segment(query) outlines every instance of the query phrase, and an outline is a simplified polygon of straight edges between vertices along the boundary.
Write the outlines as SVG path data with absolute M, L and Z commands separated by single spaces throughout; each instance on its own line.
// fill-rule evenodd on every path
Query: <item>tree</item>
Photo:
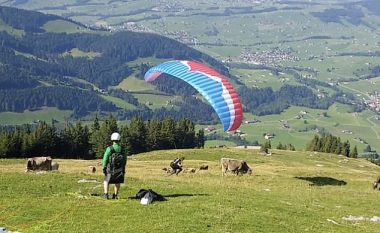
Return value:
M 334 152 L 336 154 L 341 154 L 342 152 L 342 145 L 341 140 L 338 136 L 337 141 L 337 145 Z
M 265 152 L 267 155 L 269 151 L 270 148 L 271 150 L 271 142 L 272 141 L 268 140 L 263 144 L 262 143 L 260 150 L 261 152 Z
M 7 158 L 8 150 L 7 146 L 5 145 L 7 144 L 6 141 L 7 135 L 5 133 L 1 133 L 0 136 L 0 158 Z
M 67 123 L 64 129 L 60 132 L 59 131 L 60 144 L 59 142 L 60 153 L 60 157 L 63 158 L 71 158 L 71 157 L 73 154 L 72 138 L 73 136 L 72 135 L 73 127 L 71 123 Z
M 363 152 L 371 152 L 372 150 L 371 146 L 369 144 L 364 148 Z
M 162 125 L 161 121 L 157 120 L 151 120 L 153 121 L 148 121 L 147 131 L 148 129 L 147 141 L 149 149 L 150 150 L 154 150 L 161 149 L 162 147 L 163 142 L 161 141 L 163 140 L 162 133 Z
M 58 140 L 56 131 L 55 127 L 53 127 L 49 126 L 46 122 L 40 122 L 40 123 L 34 133 L 34 139 L 35 143 L 33 149 L 33 154 L 38 154 L 44 156 L 51 156 L 51 155 L 56 153 L 57 152 L 57 148 Z
M 343 143 L 342 148 L 342 152 L 341 150 L 343 156 L 349 157 L 350 153 L 350 144 L 348 140 L 347 141 Z
M 329 135 L 327 135 L 324 137 L 322 138 L 324 139 L 323 146 L 323 152 L 329 153 L 333 152 L 331 150 L 333 143 L 333 137 L 330 133 Z
M 129 128 L 129 135 L 127 143 L 131 154 L 135 154 L 144 152 L 148 151 L 147 144 L 148 146 L 147 139 L 147 131 L 146 126 L 142 119 L 136 117 L 132 119 L 131 120 Z
M 97 158 L 101 158 L 106 148 L 111 144 L 110 137 L 113 132 L 118 132 L 118 127 L 117 122 L 115 118 L 112 114 L 109 114 L 108 118 L 100 125 L 100 128 L 98 132 L 96 145 L 95 143 L 93 146 L 98 149 L 97 150 L 96 155 Z
M 101 154 L 100 150 L 101 148 L 97 147 L 101 144 L 100 142 L 101 140 L 99 132 L 100 132 L 100 125 L 98 117 L 98 115 L 96 114 L 92 125 L 91 126 L 90 131 L 90 135 L 89 142 L 91 146 L 91 150 L 90 154 L 92 154 L 96 157 L 99 158 L 101 157 L 100 152 Z
M 123 147 L 126 148 L 128 156 L 130 153 L 130 151 L 128 143 L 130 137 L 130 133 L 129 133 L 130 131 L 128 125 L 124 124 L 126 125 L 122 125 L 120 128 L 121 141 L 120 142 Z
M 280 141 L 278 145 L 277 145 L 276 149 L 283 150 L 284 148 L 284 147 Z
M 176 143 L 176 125 L 175 121 L 171 118 L 168 118 L 164 119 L 161 130 L 162 131 L 161 133 L 163 140 L 163 148 L 161 149 L 173 149 L 177 148 Z
M 179 148 L 193 148 L 196 146 L 195 139 L 195 131 L 194 124 L 188 119 L 182 119 L 177 123 L 176 132 L 176 146 Z
M 22 144 L 21 149 L 22 157 L 31 157 L 32 155 L 32 151 L 33 145 L 34 143 L 32 134 L 29 132 L 24 132 L 22 135 Z
M 75 154 L 78 159 L 89 159 L 93 157 L 89 155 L 89 152 L 91 148 L 91 146 L 89 142 L 90 135 L 88 127 L 86 126 L 83 127 L 81 123 L 77 121 L 76 125 L 73 130 L 72 135 L 72 145 L 74 149 L 73 150 L 74 156 Z
M 318 135 L 316 134 L 315 134 L 312 140 L 308 143 L 307 150 L 312 151 L 320 151 L 320 139 Z
M 288 144 L 287 146 L 287 150 L 295 151 L 296 149 L 292 144 Z
M 197 134 L 196 137 L 197 144 L 197 148 L 204 148 L 205 142 L 205 137 L 204 130 L 202 129 L 200 129 Z
M 350 154 L 350 157 L 353 158 L 357 158 L 358 156 L 357 146 L 355 145 L 353 149 Z

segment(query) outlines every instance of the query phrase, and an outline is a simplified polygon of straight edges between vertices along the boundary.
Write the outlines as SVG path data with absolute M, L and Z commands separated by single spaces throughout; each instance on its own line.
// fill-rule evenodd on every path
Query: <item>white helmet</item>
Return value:
M 113 133 L 112 133 L 111 137 L 111 141 L 120 141 L 121 136 L 120 135 L 119 133 L 115 132 Z

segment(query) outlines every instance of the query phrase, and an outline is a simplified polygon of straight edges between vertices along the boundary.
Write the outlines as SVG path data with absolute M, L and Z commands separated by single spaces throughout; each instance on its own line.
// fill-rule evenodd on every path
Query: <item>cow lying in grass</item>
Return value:
M 240 160 L 227 158 L 222 158 L 221 160 L 222 176 L 224 176 L 228 170 L 229 171 L 230 171 L 236 175 L 242 175 L 247 173 L 250 175 L 252 174 L 252 170 L 244 160 Z

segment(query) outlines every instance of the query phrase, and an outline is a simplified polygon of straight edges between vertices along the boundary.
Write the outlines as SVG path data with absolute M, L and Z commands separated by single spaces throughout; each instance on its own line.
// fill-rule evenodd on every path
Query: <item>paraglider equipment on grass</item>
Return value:
M 175 60 L 162 63 L 149 69 L 145 74 L 144 79 L 149 82 L 153 81 L 159 77 L 163 73 L 165 73 L 182 80 L 186 82 L 196 89 L 211 105 L 216 112 L 222 124 L 225 131 L 234 131 L 240 127 L 243 117 L 243 109 L 239 98 L 232 86 L 227 80 L 227 79 L 210 67 L 194 61 L 183 61 Z

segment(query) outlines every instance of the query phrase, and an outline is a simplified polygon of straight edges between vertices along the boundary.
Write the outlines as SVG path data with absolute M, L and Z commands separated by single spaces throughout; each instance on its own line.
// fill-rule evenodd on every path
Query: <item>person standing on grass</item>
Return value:
M 179 158 L 177 158 L 173 160 L 170 164 L 170 166 L 172 169 L 172 171 L 170 175 L 176 174 L 177 175 L 183 170 L 182 167 L 182 163 L 185 158 L 183 157 Z
M 112 195 L 112 199 L 118 199 L 118 195 L 120 190 L 120 184 L 124 182 L 125 169 L 127 160 L 126 153 L 126 148 L 123 148 L 120 144 L 121 135 L 115 131 L 111 136 L 112 145 L 107 148 L 103 156 L 102 163 L 103 170 L 104 176 L 104 192 L 102 197 L 105 199 L 110 199 L 108 192 L 109 190 L 109 184 L 115 184 L 114 191 Z

